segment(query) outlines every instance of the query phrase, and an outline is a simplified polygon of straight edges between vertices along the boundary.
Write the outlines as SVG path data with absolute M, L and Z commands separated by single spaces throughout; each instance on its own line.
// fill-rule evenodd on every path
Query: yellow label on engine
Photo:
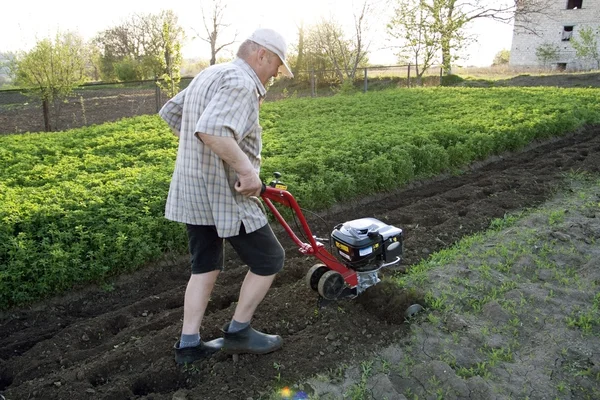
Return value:
M 345 245 L 336 241 L 335 243 L 336 247 L 346 252 L 349 252 L 349 250 L 348 246 Z
M 281 184 L 280 185 L 279 183 L 275 185 L 275 187 L 276 189 L 287 190 L 287 185 Z

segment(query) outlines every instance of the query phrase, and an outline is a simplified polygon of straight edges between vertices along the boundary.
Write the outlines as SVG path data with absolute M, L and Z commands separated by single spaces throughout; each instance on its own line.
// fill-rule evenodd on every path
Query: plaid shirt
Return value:
M 267 219 L 257 204 L 248 197 L 238 193 L 234 188 L 237 178 L 236 172 L 198 139 L 194 134 L 198 132 L 223 137 L 233 137 L 259 173 L 262 142 L 259 121 L 259 99 L 265 95 L 266 90 L 254 71 L 244 60 L 237 58 L 233 62 L 211 66 L 196 76 L 187 88 L 180 92 L 163 106 L 159 113 L 169 126 L 180 133 L 178 152 L 165 210 L 165 217 L 170 220 L 195 225 L 215 225 L 220 237 L 238 236 L 242 221 L 247 232 L 252 232 L 266 225 Z

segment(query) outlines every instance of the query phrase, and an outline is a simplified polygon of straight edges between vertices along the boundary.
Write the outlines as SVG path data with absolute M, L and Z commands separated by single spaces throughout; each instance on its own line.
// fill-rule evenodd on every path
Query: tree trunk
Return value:
M 451 65 L 452 61 L 451 54 L 451 41 L 452 37 L 456 34 L 456 29 L 448 29 L 454 26 L 454 10 L 456 1 L 454 0 L 448 2 L 447 8 L 448 6 L 447 12 L 445 18 L 445 27 L 441 43 L 442 51 L 442 63 L 445 75 L 451 75 Z
M 418 58 L 415 58 L 415 67 L 417 82 L 417 86 L 422 86 L 422 81 L 421 77 L 423 73 L 424 72 L 420 70 L 419 65 Z
M 301 25 L 298 30 L 298 52 L 297 61 L 295 67 L 293 68 L 293 72 L 294 76 L 297 76 L 299 71 L 303 70 L 305 69 L 303 65 L 304 61 L 304 32 L 303 25 Z
M 441 43 L 442 53 L 442 64 L 444 72 L 445 75 L 449 75 L 452 73 L 451 68 L 451 57 L 450 40 L 446 38 L 443 38 Z
M 45 130 L 46 132 L 50 132 L 52 130 L 51 126 L 48 100 L 47 99 L 43 99 L 42 101 L 43 111 L 44 122 Z
M 211 66 L 216 64 L 216 56 L 217 52 L 216 47 L 216 34 L 214 31 L 210 38 L 211 51 L 211 55 L 210 64 Z

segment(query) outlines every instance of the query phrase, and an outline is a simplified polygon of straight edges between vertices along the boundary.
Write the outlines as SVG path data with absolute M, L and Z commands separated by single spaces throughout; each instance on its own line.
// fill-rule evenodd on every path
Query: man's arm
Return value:
M 197 137 L 226 163 L 235 170 L 238 176 L 238 181 L 235 186 L 236 191 L 246 196 L 259 196 L 262 188 L 262 183 L 256 171 L 252 165 L 248 157 L 243 152 L 233 137 L 220 137 L 199 132 L 195 132 Z
M 184 89 L 171 99 L 160 109 L 159 114 L 162 119 L 169 125 L 172 131 L 175 136 L 179 137 L 179 133 L 181 129 L 182 116 L 184 99 L 185 99 L 185 89 Z

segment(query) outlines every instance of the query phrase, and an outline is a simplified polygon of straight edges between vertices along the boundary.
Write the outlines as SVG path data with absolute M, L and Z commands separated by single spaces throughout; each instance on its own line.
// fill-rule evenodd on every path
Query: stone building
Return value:
M 513 67 L 546 68 L 557 70 L 567 70 L 571 71 L 597 69 L 597 61 L 590 59 L 578 59 L 575 50 L 570 42 L 573 37 L 578 38 L 578 32 L 585 27 L 591 28 L 595 32 L 596 41 L 600 47 L 600 0 L 554 0 L 549 2 L 549 9 L 543 14 L 530 16 L 531 20 L 526 27 L 519 26 L 520 22 L 516 20 L 513 36 L 509 65 Z

